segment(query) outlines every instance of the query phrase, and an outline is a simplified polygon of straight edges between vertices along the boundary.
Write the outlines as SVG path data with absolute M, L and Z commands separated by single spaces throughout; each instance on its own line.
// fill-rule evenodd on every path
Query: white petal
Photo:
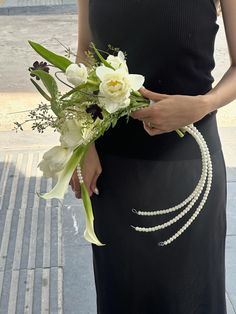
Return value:
M 96 74 L 101 81 L 103 81 L 106 75 L 109 74 L 110 74 L 114 72 L 114 70 L 105 66 L 99 66 L 96 70 Z
M 83 69 L 85 71 L 87 71 L 87 67 L 82 63 L 79 63 L 79 67 Z
M 120 107 L 118 103 L 112 103 L 110 99 L 110 102 L 107 102 L 104 107 L 105 107 L 106 110 L 111 114 L 117 111 L 117 109 L 118 111 Z
M 121 60 L 125 60 L 125 57 L 123 52 L 121 51 L 118 52 L 118 56 Z
M 130 74 L 129 77 L 129 81 L 131 88 L 135 91 L 139 90 L 143 85 L 145 80 L 144 76 L 136 74 Z
M 78 64 L 73 63 L 69 65 L 66 69 L 66 74 L 67 76 L 68 72 L 73 72 L 77 70 L 78 68 Z
M 64 195 L 67 190 L 71 177 L 76 167 L 80 162 L 83 156 L 85 151 L 85 147 L 80 147 L 75 151 L 65 166 L 65 168 L 60 172 L 57 183 L 51 191 L 45 194 L 40 195 L 42 198 L 47 199 L 55 198 L 62 199 L 64 198 Z

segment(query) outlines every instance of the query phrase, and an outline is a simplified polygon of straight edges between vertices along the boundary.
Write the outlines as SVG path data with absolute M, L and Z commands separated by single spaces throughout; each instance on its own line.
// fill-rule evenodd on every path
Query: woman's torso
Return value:
M 92 39 L 99 49 L 107 50 L 109 44 L 127 52 L 127 56 L 130 73 L 141 74 L 145 76 L 145 87 L 160 93 L 191 95 L 205 94 L 211 89 L 213 80 L 211 72 L 215 65 L 213 55 L 215 38 L 218 28 L 216 21 L 216 12 L 214 0 L 90 0 L 89 7 L 89 16 Z M 183 155 L 180 144 L 182 140 L 173 132 L 152 137 L 147 134 L 143 128 L 142 122 L 130 118 L 127 125 L 126 118 L 121 118 L 114 129 L 111 128 L 95 143 L 99 153 L 108 153 L 136 158 L 151 159 L 189 159 L 199 157 L 198 149 L 191 138 L 185 137 L 184 142 L 188 141 L 191 148 Z M 207 116 L 196 124 L 205 136 L 212 151 L 220 149 L 220 143 L 217 131 L 215 113 Z

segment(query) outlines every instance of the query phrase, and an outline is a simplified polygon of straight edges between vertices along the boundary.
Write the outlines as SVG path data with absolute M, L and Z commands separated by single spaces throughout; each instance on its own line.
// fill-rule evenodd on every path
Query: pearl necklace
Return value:
M 132 226 L 136 231 L 141 232 L 153 232 L 164 229 L 170 226 L 178 221 L 188 213 L 193 207 L 195 203 L 199 200 L 202 194 L 202 198 L 198 206 L 193 214 L 187 221 L 178 231 L 165 241 L 159 242 L 159 246 L 165 246 L 170 244 L 182 234 L 193 222 L 197 217 L 203 208 L 206 202 L 211 189 L 212 183 L 212 179 L 213 175 L 211 157 L 206 143 L 202 135 L 194 125 L 190 125 L 185 127 L 184 126 L 184 130 L 193 136 L 199 146 L 201 152 L 202 162 L 202 173 L 199 181 L 193 192 L 183 201 L 175 206 L 171 207 L 171 208 L 153 211 L 143 211 L 137 210 L 133 208 L 132 211 L 134 213 L 141 216 L 149 216 L 162 215 L 181 210 L 175 217 L 162 224 L 152 227 L 136 227 Z M 203 194 L 204 187 L 205 189 Z
M 162 215 L 178 211 L 181 211 L 175 217 L 162 224 L 152 227 L 147 227 L 131 226 L 135 231 L 140 232 L 153 232 L 164 229 L 170 226 L 178 221 L 188 213 L 193 207 L 195 203 L 199 200 L 202 194 L 202 198 L 198 206 L 195 211 L 192 215 L 182 227 L 174 234 L 166 240 L 158 243 L 160 247 L 161 246 L 165 246 L 170 244 L 176 239 L 190 226 L 200 213 L 204 206 L 206 202 L 211 189 L 212 183 L 212 179 L 213 175 L 211 157 L 206 143 L 201 133 L 197 129 L 194 125 L 190 125 L 182 128 L 187 132 L 194 138 L 199 146 L 201 154 L 202 162 L 202 173 L 200 179 L 193 192 L 184 200 L 180 203 L 175 206 L 165 209 L 153 211 L 145 211 L 137 210 L 133 207 L 132 212 L 140 216 L 151 216 Z M 77 173 L 80 184 L 84 182 L 80 165 L 77 165 Z

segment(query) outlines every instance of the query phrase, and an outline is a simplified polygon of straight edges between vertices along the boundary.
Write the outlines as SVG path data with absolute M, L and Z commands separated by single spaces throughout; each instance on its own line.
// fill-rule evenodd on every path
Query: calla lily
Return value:
M 48 193 L 39 196 L 45 199 L 49 199 L 54 198 L 63 199 L 66 192 L 72 175 L 77 166 L 80 162 L 87 149 L 87 146 L 79 146 L 74 152 L 72 156 L 65 166 L 65 168 L 61 171 L 59 175 L 58 180 L 54 188 Z M 86 228 L 84 234 L 85 239 L 89 242 L 94 244 L 98 246 L 102 246 L 105 245 L 101 243 L 97 237 L 94 231 L 94 218 L 93 213 L 92 206 L 89 194 L 86 187 L 84 183 L 81 183 L 81 192 L 86 214 Z
M 59 173 L 58 180 L 55 186 L 51 191 L 40 196 L 45 199 L 49 199 L 54 198 L 63 199 L 66 192 L 72 175 L 76 167 L 80 162 L 83 156 L 85 151 L 85 147 L 83 145 L 79 147 L 73 152 L 73 154 L 69 160 L 66 164 L 63 170 Z
M 43 173 L 43 176 L 50 178 L 51 177 L 56 178 L 58 175 L 64 168 L 67 162 L 72 154 L 71 150 L 67 148 L 63 148 L 62 146 L 55 146 L 48 151 L 44 153 L 42 161 L 40 162 L 38 166 Z
M 60 131 L 61 133 L 60 140 L 62 147 L 65 147 L 73 149 L 83 143 L 83 138 L 81 128 L 81 124 L 79 120 L 75 119 L 67 119 L 63 124 Z
M 94 219 L 92 206 L 89 194 L 86 187 L 84 183 L 82 183 L 81 186 L 81 192 L 84 205 L 86 212 L 86 228 L 84 234 L 84 238 L 89 242 L 94 244 L 98 246 L 103 246 L 106 244 L 102 244 L 98 239 L 95 233 L 94 228 Z

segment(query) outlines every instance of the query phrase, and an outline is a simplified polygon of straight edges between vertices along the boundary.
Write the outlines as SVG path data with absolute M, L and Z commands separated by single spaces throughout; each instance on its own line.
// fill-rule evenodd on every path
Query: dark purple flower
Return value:
M 31 72 L 35 70 L 41 70 L 46 72 L 49 73 L 49 68 L 47 62 L 41 61 L 42 62 L 36 61 L 33 64 L 33 66 L 28 68 L 29 71 Z M 40 80 L 40 78 L 36 75 L 32 73 L 30 73 L 30 76 L 35 77 L 36 77 L 37 80 Z
M 86 112 L 91 114 L 94 121 L 95 121 L 97 117 L 102 120 L 103 119 L 102 110 L 97 104 L 91 104 L 86 110 Z

